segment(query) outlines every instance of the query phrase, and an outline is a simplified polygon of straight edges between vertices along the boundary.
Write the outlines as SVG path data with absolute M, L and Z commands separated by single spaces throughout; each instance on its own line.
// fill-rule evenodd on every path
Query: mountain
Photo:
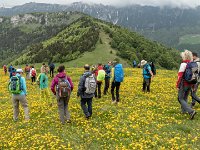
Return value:
M 0 55 L 1 53 L 0 62 L 3 63 L 13 63 L 16 65 L 30 63 L 38 63 L 51 61 L 60 63 L 67 62 L 85 57 L 89 64 L 91 59 L 94 63 L 98 63 L 97 60 L 104 62 L 110 59 L 119 59 L 124 62 L 127 61 L 130 65 L 133 60 L 141 61 L 139 60 L 144 59 L 151 61 L 154 61 L 157 65 L 159 67 L 170 69 L 177 67 L 179 62 L 179 55 L 177 50 L 171 48 L 167 48 L 157 42 L 153 42 L 134 32 L 130 32 L 129 30 L 113 24 L 96 19 L 84 14 L 76 12 L 61 12 L 51 13 L 45 12 L 47 13 L 38 13 L 22 14 L 9 17 L 1 17 L 0 28 L 1 29 L 0 36 L 2 37 L 0 40 Z M 87 54 L 91 56 L 90 58 L 84 56 Z M 90 53 L 95 52 L 93 56 L 88 53 Z
M 186 9 L 165 7 L 161 8 L 159 7 L 147 6 L 143 6 L 135 5 L 118 8 L 111 6 L 107 6 L 99 4 L 95 4 L 91 5 L 79 2 L 70 5 L 66 5 L 35 3 L 28 3 L 24 5 L 11 8 L 0 8 L 0 16 L 12 16 L 18 14 L 28 13 L 33 12 L 46 12 L 69 11 L 76 11 L 85 13 L 96 18 L 116 24 L 127 28 L 142 34 L 146 37 L 159 42 L 173 48 L 182 49 L 186 48 L 197 52 L 200 47 L 200 39 L 199 41 L 200 34 L 200 7 L 193 9 Z M 193 41 L 198 41 L 194 43 Z

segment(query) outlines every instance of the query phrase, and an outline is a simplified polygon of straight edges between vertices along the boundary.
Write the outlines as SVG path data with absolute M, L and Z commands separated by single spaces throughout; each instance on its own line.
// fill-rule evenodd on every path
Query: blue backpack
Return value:
M 123 69 L 122 64 L 117 64 L 114 68 L 114 80 L 117 82 L 123 82 L 124 77 L 124 73 Z
M 188 64 L 187 62 L 186 68 L 184 74 L 184 78 L 186 82 L 187 80 L 187 82 L 192 84 L 196 84 L 199 76 L 198 71 L 198 66 L 196 62 L 189 62 Z

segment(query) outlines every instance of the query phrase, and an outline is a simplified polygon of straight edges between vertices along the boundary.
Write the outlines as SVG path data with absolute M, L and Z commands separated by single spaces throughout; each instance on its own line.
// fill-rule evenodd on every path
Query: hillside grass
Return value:
M 200 34 L 187 34 L 189 35 L 185 35 L 181 37 L 180 37 L 179 41 L 179 45 L 182 44 L 200 44 Z
M 77 59 L 64 63 L 67 67 L 81 67 L 85 65 L 83 64 L 87 64 L 94 65 L 92 64 L 102 63 L 104 64 L 108 62 L 108 61 L 112 61 L 117 58 L 118 59 L 120 60 L 120 64 L 121 63 L 126 67 L 130 66 L 126 61 L 117 56 L 116 55 L 117 51 L 112 48 L 111 49 L 110 43 L 109 45 L 111 39 L 109 37 L 105 32 L 100 32 L 100 37 L 102 41 L 102 45 L 98 40 L 98 42 L 96 46 L 95 50 L 94 50 L 90 52 L 86 52 L 81 56 Z
M 167 149 L 200 149 L 199 136 L 200 138 L 200 127 L 199 129 L 200 117 L 198 113 L 193 120 L 189 120 L 189 114 L 180 114 L 180 105 L 177 100 L 177 92 L 175 85 L 177 71 L 158 70 L 157 75 L 153 80 L 150 94 L 141 92 L 142 84 L 141 69 L 133 69 L 129 68 L 125 69 L 125 79 L 120 88 L 120 103 L 117 105 L 111 103 L 111 94 L 103 95 L 101 99 L 93 99 L 93 117 L 89 120 L 85 119 L 80 106 L 80 98 L 75 97 L 79 78 L 83 71 L 82 69 L 71 68 L 67 70 L 68 75 L 72 77 L 75 87 L 70 99 L 69 106 L 69 110 L 71 114 L 72 124 L 61 125 L 58 118 L 57 106 L 55 98 L 51 94 L 53 102 L 53 106 L 49 108 L 49 102 L 40 98 L 40 93 L 37 85 L 31 85 L 28 79 L 27 84 L 28 94 L 27 98 L 29 105 L 31 120 L 28 122 L 24 122 L 22 108 L 20 111 L 19 121 L 15 122 L 11 119 L 13 114 L 11 97 L 7 90 L 8 76 L 3 75 L 2 69 L 0 72 L 0 131 L 0 149 L 68 149 L 91 150 L 103 150 L 107 149 L 111 150 L 118 149 L 148 149 Z M 198 103 L 194 108 L 199 113 L 200 107 Z

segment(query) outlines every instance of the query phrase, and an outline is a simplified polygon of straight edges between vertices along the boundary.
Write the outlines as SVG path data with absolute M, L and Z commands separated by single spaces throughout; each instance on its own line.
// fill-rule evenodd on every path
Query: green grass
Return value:
M 97 43 L 95 50 L 90 52 L 86 52 L 79 58 L 75 60 L 74 60 L 64 63 L 67 67 L 81 67 L 85 64 L 90 64 L 90 65 L 99 63 L 103 63 L 104 64 L 117 58 L 120 60 L 120 64 L 121 63 L 126 67 L 130 66 L 126 61 L 117 56 L 116 55 L 116 50 L 112 49 L 109 43 L 110 41 L 110 39 L 108 35 L 103 32 L 100 33 L 100 37 L 102 40 L 103 44 L 100 44 L 100 42 Z M 112 54 L 111 52 L 112 50 Z
M 181 37 L 180 37 L 179 41 L 179 45 L 182 44 L 200 44 L 200 34 L 187 34 L 189 35 L 185 35 Z

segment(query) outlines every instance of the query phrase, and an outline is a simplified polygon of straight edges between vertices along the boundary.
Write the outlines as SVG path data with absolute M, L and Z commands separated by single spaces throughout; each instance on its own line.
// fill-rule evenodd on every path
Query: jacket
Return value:
M 183 81 L 183 85 L 186 86 L 190 86 L 194 85 L 187 82 L 184 80 L 183 80 L 183 76 L 188 62 L 190 62 L 190 60 L 185 60 L 181 63 L 178 73 L 178 77 L 176 85 L 177 88 L 180 88 L 180 85 L 182 81 Z
M 93 98 L 94 96 L 94 94 L 89 94 L 85 93 L 85 83 L 86 77 L 91 75 L 93 74 L 89 71 L 87 71 L 80 77 L 79 86 L 78 84 L 78 89 L 77 96 L 80 96 L 82 98 Z
M 54 94 L 55 96 L 56 94 L 56 90 L 55 89 L 56 85 L 58 85 L 59 78 L 65 78 L 69 81 L 71 88 L 71 92 L 73 90 L 74 86 L 72 81 L 70 77 L 65 74 L 64 72 L 61 72 L 57 74 L 52 81 L 51 86 L 51 90 Z
M 40 89 L 43 89 L 48 87 L 48 78 L 46 74 L 45 73 L 41 73 L 39 83 L 40 81 Z

